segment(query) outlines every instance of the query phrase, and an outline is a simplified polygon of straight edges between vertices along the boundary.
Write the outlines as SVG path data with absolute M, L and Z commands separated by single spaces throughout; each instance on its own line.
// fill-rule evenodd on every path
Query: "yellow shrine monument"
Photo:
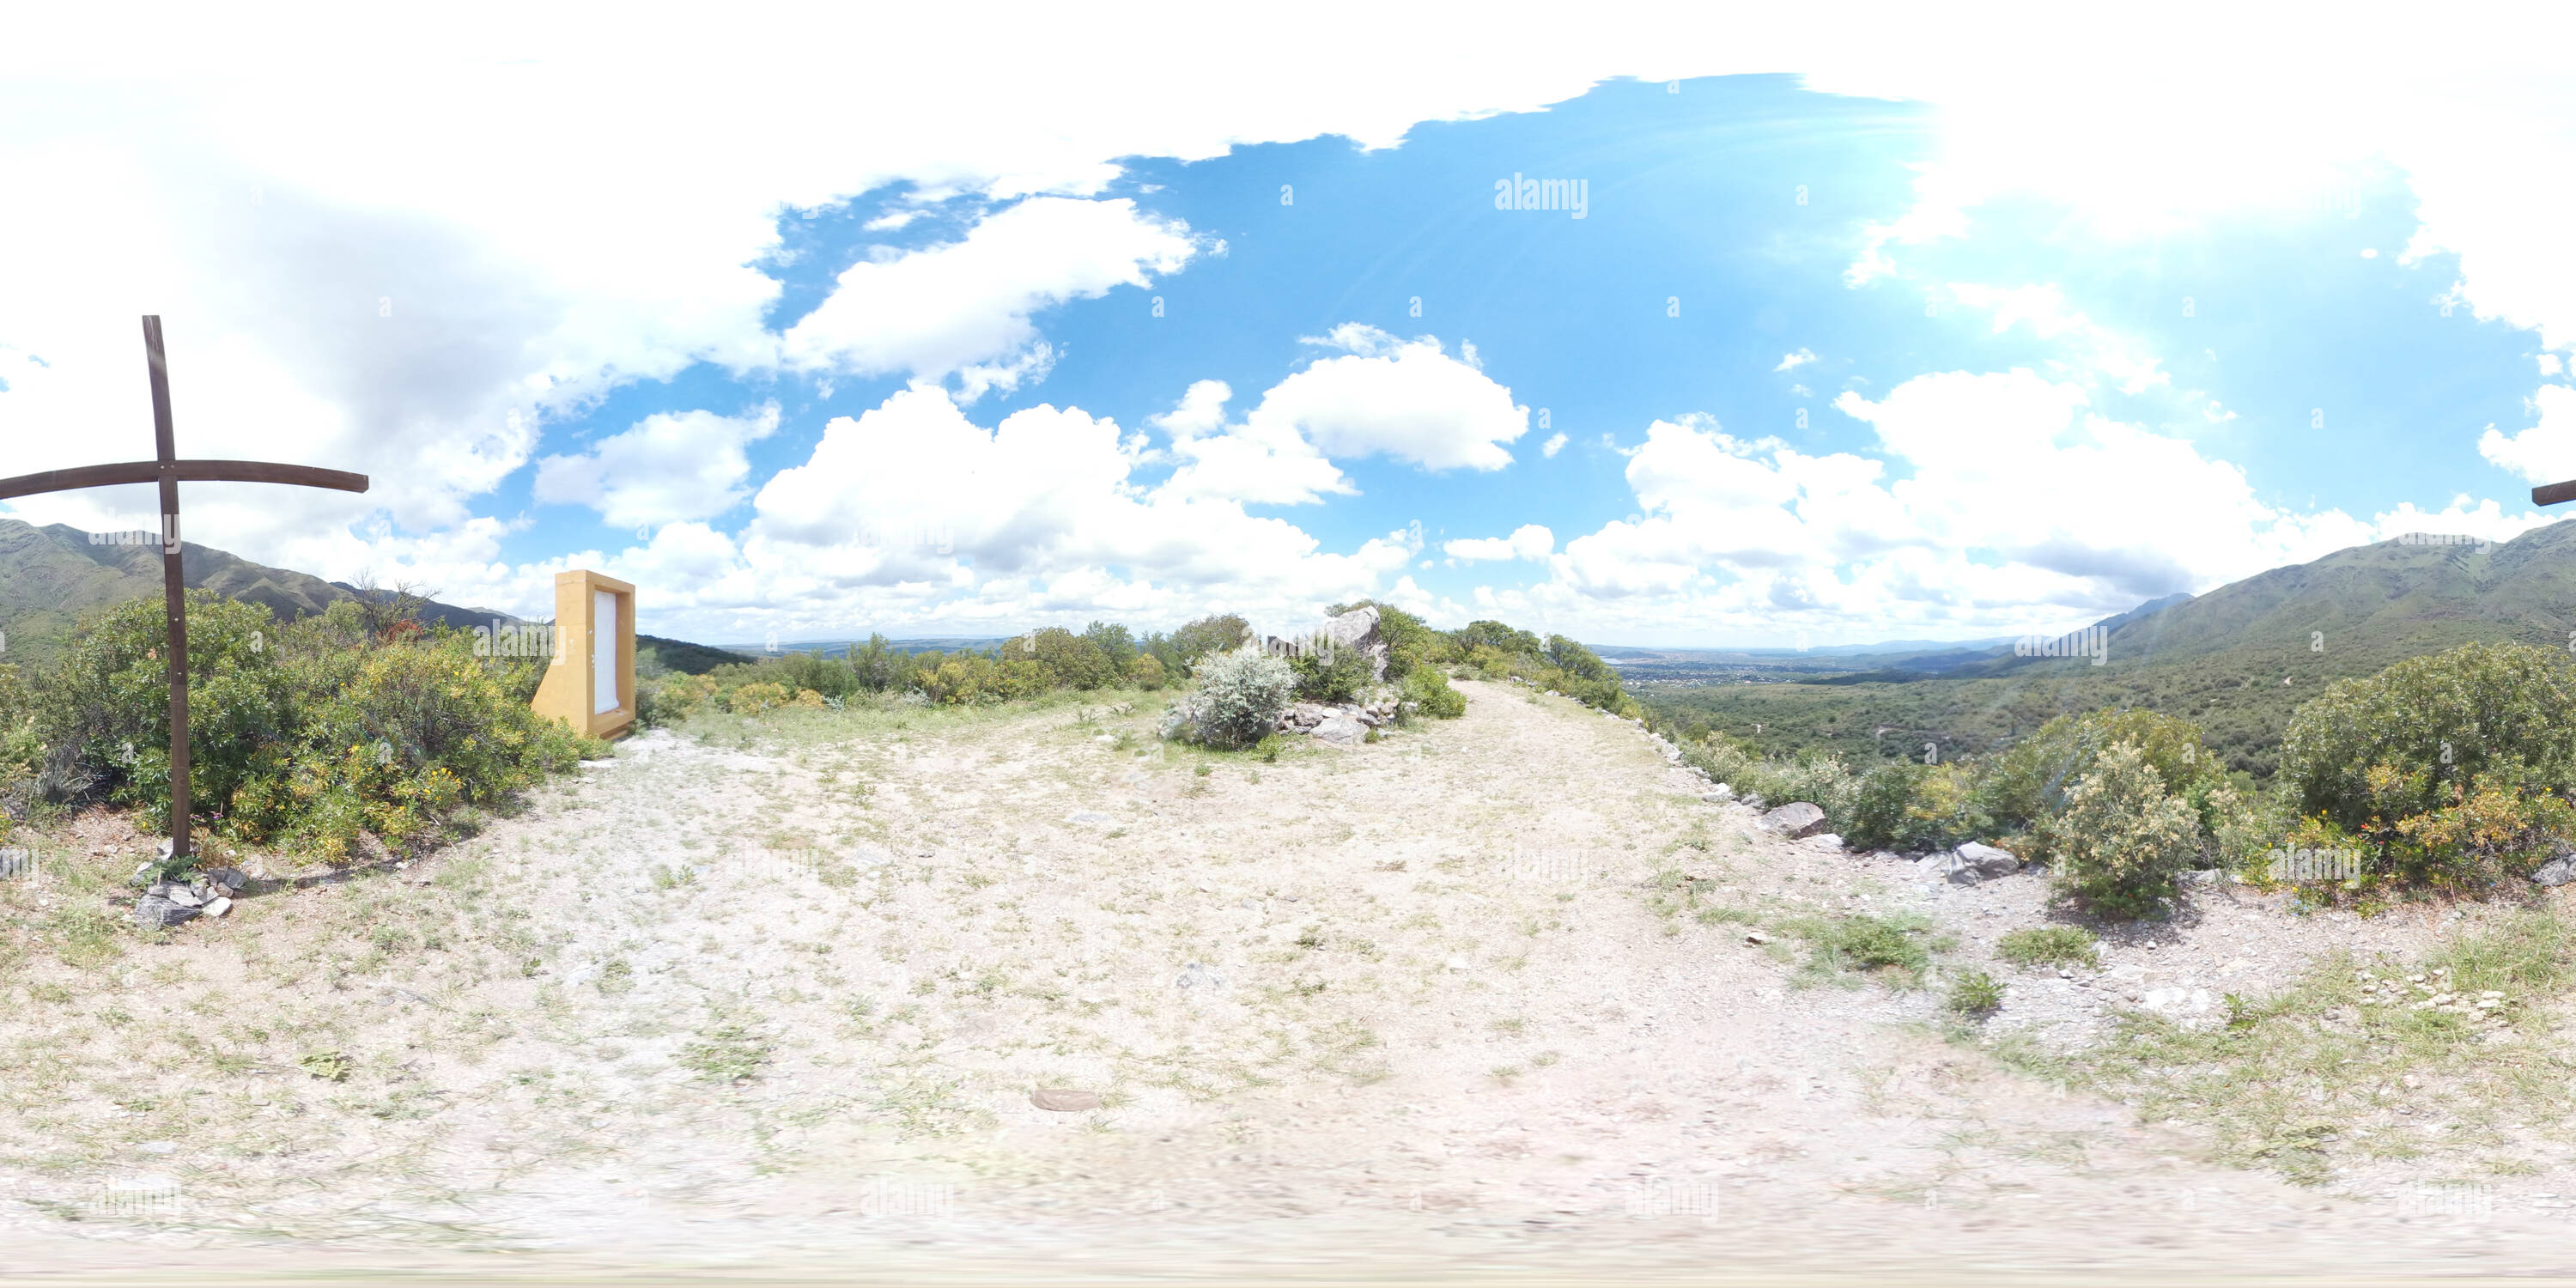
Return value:
M 634 586 L 590 570 L 560 572 L 555 581 L 556 603 L 554 657 L 531 704 L 539 715 L 561 720 L 577 732 L 593 738 L 614 739 L 630 732 L 636 715 Z

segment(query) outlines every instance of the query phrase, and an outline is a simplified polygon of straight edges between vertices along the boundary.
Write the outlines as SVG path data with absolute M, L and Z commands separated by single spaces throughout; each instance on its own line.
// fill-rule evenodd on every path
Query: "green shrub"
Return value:
M 1950 764 L 1926 765 L 1908 761 L 1878 766 L 1862 776 L 1853 788 L 1844 837 L 1856 846 L 1905 850 L 1938 850 L 1990 834 L 1993 822 L 1983 811 L 1974 776 L 1966 767 Z
M 2304 812 L 2322 813 L 2349 830 L 2366 827 L 2374 815 L 2391 818 L 2430 813 L 2459 799 L 2462 786 L 2499 774 L 2528 789 L 2565 794 L 2576 787 L 2576 717 L 2567 656 L 2563 651 L 2522 645 L 2472 644 L 2444 653 L 2401 661 L 2370 677 L 2336 682 L 2296 712 L 2284 739 L 2282 776 L 2300 791 Z
M 1818 805 L 1837 832 L 1852 826 L 1862 784 L 1838 758 L 1827 755 L 1794 760 L 1761 757 L 1745 746 L 1722 737 L 1712 737 L 1697 745 L 1683 747 L 1684 762 L 1704 770 L 1714 781 L 1728 784 L 1740 795 L 1757 796 L 1769 807 L 1803 800 Z
M 2092 757 L 2090 772 L 2068 791 L 2064 811 L 2044 821 L 2039 832 L 2056 860 L 2055 880 L 2059 888 L 2107 916 L 2137 917 L 2162 908 L 2175 894 L 2177 877 L 2198 857 L 2196 822 L 2188 803 L 2166 793 L 2164 782 L 2135 743 L 2117 742 Z
M 1252 745 L 1275 730 L 1277 718 L 1289 705 L 1296 681 L 1288 663 L 1251 648 L 1202 659 L 1197 669 L 1197 687 L 1167 713 L 1166 733 L 1211 746 L 1233 749 Z
M 155 831 L 167 826 L 169 758 L 167 623 L 162 599 L 131 600 L 82 623 L 38 700 L 42 740 L 79 776 L 96 784 L 108 801 L 142 808 Z M 280 633 L 267 608 L 197 589 L 184 597 L 189 632 L 190 772 L 192 811 L 226 814 L 235 795 L 253 776 L 275 773 L 274 758 L 296 735 L 293 686 L 281 662 Z M 315 660 L 335 662 L 328 684 L 361 653 L 322 648 Z
M 2271 849 L 2296 843 L 2290 839 L 2299 822 L 2295 798 L 2284 790 L 2243 791 L 2229 782 L 2213 783 L 2198 801 L 2205 836 L 2204 849 L 2207 865 L 2241 873 L 2263 867 Z
M 1998 941 L 1997 954 L 2001 960 L 2020 966 L 2082 965 L 2088 968 L 2099 968 L 2098 944 L 2092 935 L 2079 928 L 2068 926 L 2051 926 L 2010 931 Z
M 1356 649 L 1338 648 L 1319 648 L 1286 658 L 1287 664 L 1295 678 L 1295 695 L 1299 700 L 1327 703 L 1357 702 L 1375 683 L 1375 671 L 1370 657 Z
M 1991 760 L 1980 783 L 1981 807 L 1996 825 L 2010 829 L 2032 828 L 2064 809 L 2071 787 L 2092 772 L 2095 759 L 2108 747 L 2124 742 L 2137 748 L 2167 794 L 2187 795 L 2197 783 L 2216 780 L 2220 770 L 2219 761 L 2202 746 L 2202 731 L 2192 722 L 2141 709 L 2096 711 L 2056 717 Z
M 1416 714 L 1442 719 L 1458 718 L 1464 715 L 1466 707 L 1465 697 L 1451 686 L 1446 676 L 1435 666 L 1424 665 L 1413 669 L 1402 681 L 1403 700 L 1412 704 Z
M 347 602 L 318 618 L 278 626 L 261 606 L 192 591 L 189 597 L 191 813 L 246 841 L 278 840 L 336 862 L 351 855 L 364 832 L 398 848 L 433 836 L 461 803 L 486 803 L 572 765 L 591 744 L 529 710 L 509 671 L 472 656 L 472 637 L 459 633 L 364 629 Z M 159 600 L 136 600 L 83 624 L 41 697 L 39 722 L 50 752 L 105 799 L 141 809 L 156 830 L 168 824 L 168 716 L 164 619 Z
M 2339 681 L 2296 711 L 2284 740 L 2282 777 L 2304 812 L 2370 853 L 2372 882 L 2424 883 L 2459 888 L 2480 887 L 2545 856 L 2558 838 L 2576 834 L 2576 811 L 2568 803 L 2576 784 L 2576 714 L 2567 657 L 2557 650 L 2523 645 L 2473 645 L 2400 662 L 2369 678 Z

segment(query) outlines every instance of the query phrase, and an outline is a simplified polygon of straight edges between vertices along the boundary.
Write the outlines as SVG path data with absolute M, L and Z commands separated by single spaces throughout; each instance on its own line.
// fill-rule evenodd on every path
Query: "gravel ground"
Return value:
M 2463 1191 L 2400 1172 L 2322 1191 L 2211 1164 L 2200 1132 L 2025 1078 L 1941 1034 L 1938 994 L 1855 980 L 1808 985 L 1792 943 L 1747 944 L 1743 922 L 1695 915 L 1919 911 L 2010 986 L 1987 1031 L 2077 1047 L 2128 1004 L 2210 1015 L 2217 994 L 2274 988 L 2331 951 L 2411 951 L 2446 929 L 2431 921 L 2298 916 L 2247 891 L 2201 890 L 2176 922 L 2107 937 L 2102 971 L 2014 972 L 1987 960 L 2000 933 L 2049 921 L 2039 878 L 1931 885 L 1903 864 L 1765 835 L 1629 725 L 1506 686 L 1467 683 L 1468 716 L 1349 750 L 1301 746 L 1274 763 L 1159 747 L 1148 710 L 789 715 L 650 735 L 422 866 L 297 889 L 270 882 L 233 915 L 87 971 L 28 958 L 0 1042 L 22 1079 L 0 1142 L 0 1268 L 409 1266 L 523 1273 L 682 1263 L 910 1277 L 1032 1272 L 1728 1274 L 1899 1277 L 2246 1270 L 2337 1275 L 2540 1271 L 2566 1264 L 2557 1168 Z M 347 1053 L 357 1072 L 337 1085 L 298 1071 L 316 1046 Z M 101 1203 L 100 1194 L 167 1181 L 167 1205 Z M 1676 906 L 1669 873 L 1702 878 Z

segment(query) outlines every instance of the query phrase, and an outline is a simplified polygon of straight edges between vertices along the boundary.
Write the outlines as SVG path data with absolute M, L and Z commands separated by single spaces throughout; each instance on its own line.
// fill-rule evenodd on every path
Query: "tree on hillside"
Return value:
M 1538 637 L 1530 632 L 1517 630 L 1497 621 L 1479 620 L 1450 633 L 1452 639 L 1463 653 L 1479 648 L 1488 648 L 1507 655 L 1539 656 L 1545 651 Z
M 1235 649 L 1252 638 L 1250 623 L 1238 615 L 1229 613 L 1207 616 L 1188 622 L 1173 632 L 1169 638 L 1172 652 L 1166 663 L 1167 670 L 1188 674 L 1205 655 Z

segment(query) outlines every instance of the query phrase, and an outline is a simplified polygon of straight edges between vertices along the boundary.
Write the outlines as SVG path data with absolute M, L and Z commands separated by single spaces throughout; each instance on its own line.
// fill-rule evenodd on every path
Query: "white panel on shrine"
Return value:
M 605 714 L 619 709 L 617 643 L 620 636 L 618 617 L 618 595 L 609 591 L 596 591 L 595 595 L 592 631 L 594 714 Z

